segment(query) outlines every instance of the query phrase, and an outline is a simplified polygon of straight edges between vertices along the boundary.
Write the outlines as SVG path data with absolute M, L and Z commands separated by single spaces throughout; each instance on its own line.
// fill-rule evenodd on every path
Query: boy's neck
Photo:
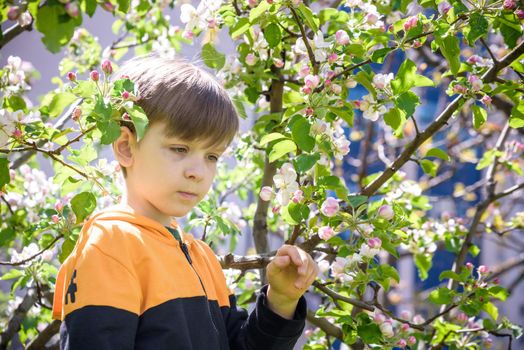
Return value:
M 163 214 L 154 207 L 149 203 L 141 203 L 140 201 L 134 200 L 125 195 L 123 195 L 120 204 L 125 205 L 131 208 L 136 214 L 147 217 L 160 223 L 164 226 L 170 227 L 170 224 L 173 219 L 170 216 Z

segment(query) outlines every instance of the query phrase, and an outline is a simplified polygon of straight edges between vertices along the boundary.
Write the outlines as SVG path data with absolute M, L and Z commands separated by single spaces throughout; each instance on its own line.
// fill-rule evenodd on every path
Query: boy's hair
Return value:
M 238 116 L 234 106 L 227 92 L 214 77 L 202 69 L 182 59 L 165 58 L 154 54 L 131 58 L 123 64 L 115 78 L 119 78 L 124 75 L 134 82 L 138 97 L 137 103 L 144 111 L 149 121 L 149 126 L 158 122 L 165 122 L 167 127 L 165 132 L 167 137 L 176 137 L 185 140 L 200 140 L 207 141 L 207 146 L 212 146 L 231 143 L 239 128 Z M 126 126 L 134 133 L 133 123 L 123 121 L 122 125 Z M 122 168 L 125 177 L 127 172 Z

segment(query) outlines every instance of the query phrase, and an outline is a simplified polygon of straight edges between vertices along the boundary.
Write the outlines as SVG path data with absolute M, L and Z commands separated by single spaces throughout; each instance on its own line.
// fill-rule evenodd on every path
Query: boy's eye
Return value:
M 217 162 L 219 159 L 219 157 L 215 155 L 210 155 L 209 154 L 208 159 L 214 162 Z
M 183 147 L 171 147 L 171 150 L 175 151 L 173 152 L 182 153 L 186 153 L 187 151 L 187 149 Z

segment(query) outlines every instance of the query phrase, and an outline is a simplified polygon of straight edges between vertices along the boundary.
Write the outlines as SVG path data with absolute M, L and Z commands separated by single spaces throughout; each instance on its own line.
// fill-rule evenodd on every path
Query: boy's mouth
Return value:
M 176 193 L 180 194 L 180 196 L 186 199 L 193 199 L 197 197 L 197 195 L 193 193 L 187 192 L 179 191 Z

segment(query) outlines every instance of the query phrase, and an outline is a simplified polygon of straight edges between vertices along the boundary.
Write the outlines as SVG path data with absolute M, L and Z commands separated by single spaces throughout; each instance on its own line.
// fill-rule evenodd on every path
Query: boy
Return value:
M 113 151 L 123 170 L 127 190 L 121 204 L 93 215 L 84 225 L 74 250 L 62 266 L 57 279 L 52 318 L 63 320 L 60 331 L 61 349 L 115 349 L 166 349 L 291 349 L 303 330 L 307 304 L 302 295 L 315 279 L 319 268 L 308 254 L 294 246 L 282 246 L 267 268 L 269 285 L 263 287 L 254 310 L 249 316 L 245 310 L 237 309 L 235 298 L 228 289 L 220 265 L 211 249 L 203 242 L 182 231 L 171 217 L 183 217 L 208 193 L 216 171 L 216 162 L 238 131 L 238 119 L 232 103 L 224 89 L 206 72 L 188 63 L 151 56 L 132 59 L 120 71 L 136 83 L 139 93 L 138 103 L 144 110 L 150 122 L 143 139 L 137 142 L 132 125 L 122 126 L 120 137 L 113 143 Z

